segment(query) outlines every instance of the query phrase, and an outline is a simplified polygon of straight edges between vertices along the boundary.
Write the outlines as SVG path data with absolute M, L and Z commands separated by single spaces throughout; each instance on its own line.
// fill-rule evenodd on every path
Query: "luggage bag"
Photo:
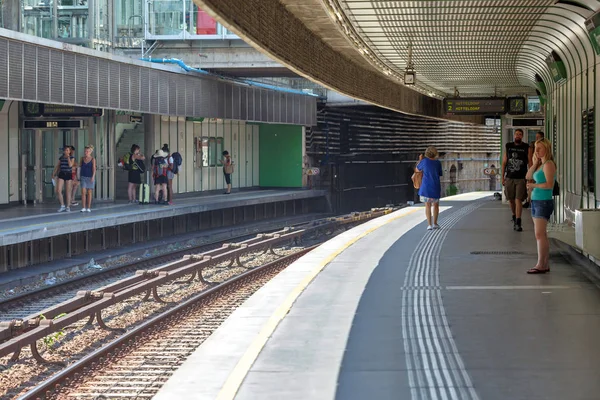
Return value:
M 141 183 L 139 186 L 139 194 L 138 201 L 140 205 L 145 205 L 149 204 L 150 196 L 150 187 L 148 183 L 149 181 L 148 173 L 147 171 L 147 176 L 146 183 Z

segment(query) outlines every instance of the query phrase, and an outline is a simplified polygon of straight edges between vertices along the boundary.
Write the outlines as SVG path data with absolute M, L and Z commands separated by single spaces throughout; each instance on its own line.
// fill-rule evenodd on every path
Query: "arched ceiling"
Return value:
M 479 96 L 535 94 L 534 82 L 536 69 L 543 69 L 543 62 L 550 52 L 573 40 L 573 36 L 582 35 L 583 16 L 590 15 L 599 3 L 594 1 L 521 0 L 417 1 L 346 0 L 323 0 L 341 25 L 347 24 L 361 40 L 363 47 L 358 44 L 358 51 L 364 55 L 368 52 L 400 79 L 408 65 L 410 47 L 412 61 L 420 87 L 438 96 L 452 96 L 456 89 L 462 97 Z M 557 20 L 554 27 L 547 26 L 552 19 Z
M 248 42 L 299 74 L 342 93 L 392 110 L 435 117 L 445 117 L 439 99 L 454 96 L 455 88 L 462 97 L 534 94 L 536 74 L 542 78 L 550 92 L 556 87 L 545 59 L 554 51 L 564 62 L 568 78 L 572 78 L 594 65 L 597 59 L 584 26 L 584 21 L 600 8 L 598 0 L 480 0 L 394 1 L 372 0 L 193 0 L 197 5 L 210 13 Z M 418 78 L 416 86 L 404 86 L 403 73 L 407 65 L 409 44 L 412 50 L 412 61 Z

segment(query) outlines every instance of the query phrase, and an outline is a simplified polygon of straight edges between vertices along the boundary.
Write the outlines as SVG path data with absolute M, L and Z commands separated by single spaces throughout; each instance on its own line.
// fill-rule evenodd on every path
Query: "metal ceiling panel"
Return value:
M 571 77 L 592 63 L 588 55 L 593 53 L 583 27 L 584 18 L 593 12 L 590 7 L 599 8 L 598 3 L 583 2 L 582 7 L 560 4 L 555 0 L 426 1 L 340 0 L 328 0 L 359 35 L 368 48 L 357 48 L 361 54 L 377 59 L 394 74 L 401 76 L 407 67 L 409 59 L 408 47 L 412 47 L 412 60 L 417 76 L 418 86 L 435 91 L 437 95 L 449 95 L 458 90 L 462 96 L 533 94 L 535 74 L 548 78 L 544 59 L 554 50 L 562 57 Z

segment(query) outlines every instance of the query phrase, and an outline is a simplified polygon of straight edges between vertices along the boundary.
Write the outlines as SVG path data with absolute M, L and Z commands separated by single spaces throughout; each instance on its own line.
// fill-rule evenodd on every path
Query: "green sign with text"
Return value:
M 502 114 L 506 113 L 506 98 L 494 98 L 446 98 L 443 102 L 445 114 L 477 115 L 492 114 Z

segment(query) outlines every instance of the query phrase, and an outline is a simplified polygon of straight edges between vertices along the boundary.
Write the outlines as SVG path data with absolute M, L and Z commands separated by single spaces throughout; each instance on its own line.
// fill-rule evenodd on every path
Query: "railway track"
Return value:
M 76 363 L 22 396 L 18 399 L 96 399 L 129 398 L 141 399 L 153 397 L 173 373 L 197 347 L 205 341 L 236 308 L 273 277 L 288 265 L 315 247 L 313 246 L 246 272 L 196 296 L 145 323 Z
M 133 274 L 140 269 L 148 269 L 174 261 L 186 255 L 203 253 L 220 247 L 224 244 L 239 242 L 255 236 L 256 233 L 239 235 L 205 243 L 192 247 L 165 254 L 157 255 L 119 265 L 109 269 L 98 271 L 88 275 L 78 277 L 46 287 L 32 291 L 0 301 L 0 321 L 19 320 L 39 312 L 54 305 L 70 299 L 80 291 L 89 291 L 101 286 L 116 282 Z M 267 232 L 275 232 L 286 227 L 282 225 L 268 229 Z M 290 227 L 298 228 L 308 224 L 303 222 Z
M 156 385 L 163 375 L 150 370 L 154 362 L 138 364 L 157 352 L 155 364 L 174 369 L 195 348 L 247 297 L 244 293 L 254 293 L 250 288 L 239 293 L 231 289 L 244 282 L 250 283 L 264 271 L 278 271 L 303 251 L 294 245 L 302 240 L 304 248 L 323 241 L 330 235 L 392 210 L 386 209 L 372 212 L 317 221 L 244 240 L 239 243 L 229 243 L 204 252 L 199 255 L 190 255 L 190 249 L 166 256 L 170 259 L 154 269 L 140 270 L 123 278 L 113 277 L 101 287 L 96 284 L 93 290 L 77 292 L 75 296 L 41 311 L 37 310 L 23 318 L 0 322 L 0 387 L 8 387 L 7 391 L 0 390 L 0 396 L 18 396 L 44 379 L 53 381 L 40 386 L 57 388 L 53 378 L 64 376 L 63 383 L 76 378 L 74 374 L 66 373 L 95 354 L 113 348 L 113 343 L 130 336 L 148 323 L 181 307 L 197 297 L 208 317 L 195 319 L 205 325 L 194 325 L 194 321 L 184 324 L 181 331 L 173 331 L 174 339 L 166 339 L 169 335 L 155 335 L 155 339 L 162 340 L 125 360 L 122 368 L 110 371 L 85 386 L 76 398 L 93 398 L 101 392 L 112 393 L 117 397 L 123 387 L 106 386 L 108 382 L 116 382 L 120 379 L 139 382 L 133 391 L 141 398 Z M 225 302 L 221 308 L 216 301 L 228 292 L 235 301 Z M 205 299 L 215 299 L 216 303 L 206 303 Z M 140 343 L 138 339 L 132 340 L 129 345 Z M 157 349 L 165 349 L 161 356 Z M 99 365 L 99 358 L 91 362 Z M 87 397 L 84 393 L 97 393 Z M 178 324 L 172 323 L 173 328 L 177 329 Z M 89 376 L 89 371 L 80 376 Z

